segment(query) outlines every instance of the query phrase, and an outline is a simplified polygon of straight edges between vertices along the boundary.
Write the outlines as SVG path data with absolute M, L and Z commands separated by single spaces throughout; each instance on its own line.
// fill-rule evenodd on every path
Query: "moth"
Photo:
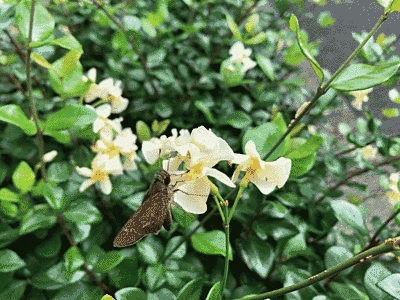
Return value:
M 134 244 L 150 233 L 158 234 L 162 226 L 169 231 L 172 227 L 172 218 L 170 206 L 171 199 L 174 191 L 172 189 L 169 185 L 171 181 L 170 175 L 165 169 L 159 169 L 156 173 L 154 179 L 149 188 L 149 189 L 137 211 L 129 219 L 118 233 L 114 239 L 113 244 L 114 247 L 126 247 Z

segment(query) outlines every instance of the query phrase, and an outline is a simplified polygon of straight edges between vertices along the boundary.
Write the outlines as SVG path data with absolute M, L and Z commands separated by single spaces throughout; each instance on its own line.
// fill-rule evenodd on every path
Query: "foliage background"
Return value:
M 227 141 L 235 152 L 241 152 L 247 136 L 259 136 L 264 156 L 284 132 L 300 106 L 311 98 L 315 91 L 307 91 L 298 65 L 304 58 L 296 41 L 296 36 L 289 28 L 290 9 L 301 15 L 302 1 L 286 1 L 275 2 L 276 13 L 262 10 L 263 2 L 241 1 L 157 1 L 116 2 L 96 5 L 85 1 L 39 2 L 36 13 L 44 28 L 54 20 L 55 28 L 38 34 L 42 37 L 33 47 L 33 52 L 57 67 L 58 59 L 69 82 L 61 84 L 43 60 L 32 58 L 33 100 L 44 129 L 44 151 L 58 150 L 57 158 L 46 166 L 48 183 L 38 170 L 40 141 L 32 128 L 15 107 L 19 107 L 28 118 L 32 117 L 24 58 L 26 54 L 27 38 L 23 33 L 29 23 L 30 1 L 11 1 L 1 5 L 1 43 L 1 136 L 0 245 L 1 299 L 100 299 L 105 293 L 114 294 L 117 299 L 205 299 L 214 284 L 223 278 L 225 250 L 220 216 L 214 213 L 203 223 L 205 215 L 189 217 L 178 208 L 173 208 L 174 226 L 172 232 L 163 231 L 157 236 L 150 235 L 134 247 L 118 250 L 112 248 L 113 237 L 139 204 L 158 165 L 149 166 L 142 162 L 138 170 L 113 178 L 113 193 L 106 197 L 95 187 L 82 193 L 77 192 L 82 179 L 74 170 L 75 166 L 89 166 L 94 155 L 89 149 L 95 138 L 90 124 L 81 121 L 78 111 L 55 115 L 70 103 L 75 110 L 87 88 L 80 79 L 92 67 L 97 68 L 98 80 L 110 77 L 124 81 L 124 95 L 130 102 L 127 110 L 122 113 L 124 127 L 133 127 L 141 142 L 172 128 L 193 128 L 203 125 Z M 398 139 L 385 136 L 380 132 L 380 123 L 367 112 L 354 129 L 344 124 L 339 128 L 348 141 L 344 148 L 337 150 L 335 137 L 325 134 L 311 134 L 305 129 L 307 124 L 326 124 L 326 111 L 343 105 L 342 92 L 330 89 L 317 103 L 287 140 L 286 147 L 268 159 L 274 159 L 284 154 L 295 161 L 290 181 L 282 189 L 264 197 L 256 188 L 249 188 L 243 195 L 230 226 L 233 257 L 224 295 L 230 299 L 272 290 L 296 283 L 352 257 L 365 247 L 370 247 L 387 238 L 397 236 L 399 222 L 397 205 L 393 209 L 396 227 L 379 229 L 377 238 L 371 238 L 364 222 L 369 213 L 364 206 L 364 200 L 353 195 L 343 195 L 339 188 L 329 189 L 338 182 L 359 189 L 368 197 L 368 185 L 348 182 L 349 171 L 371 170 L 383 173 L 376 165 L 365 160 L 356 149 L 372 143 L 379 149 L 382 165 L 392 165 L 398 170 Z M 281 297 L 287 299 L 393 299 L 377 284 L 384 279 L 396 281 L 399 269 L 395 255 L 345 270 L 325 284 L 320 283 Z M 240 85 L 228 86 L 220 74 L 221 62 L 229 57 L 229 48 L 239 37 L 251 48 L 259 66 L 249 71 Z M 394 47 L 372 41 L 356 59 L 360 63 L 376 64 L 399 58 L 393 56 Z M 318 54 L 319 41 L 310 41 L 306 47 L 314 57 Z M 384 221 L 374 218 L 370 230 L 375 233 Z M 67 35 L 75 37 L 65 43 L 52 42 Z M 227 13 L 239 26 L 238 32 L 226 17 Z M 395 75 L 384 84 L 389 87 L 399 78 Z M 381 182 L 384 189 L 388 189 L 389 181 L 382 176 Z M 347 225 L 347 231 L 338 230 L 337 222 Z M 159 125 L 150 126 L 154 120 L 170 120 Z M 220 169 L 231 175 L 232 170 L 221 164 Z M 251 30 L 255 12 L 260 18 Z M 221 195 L 231 192 L 221 184 Z M 349 148 L 355 150 L 355 156 L 346 155 Z M 320 196 L 327 196 L 319 205 L 315 204 Z M 199 225 L 195 235 L 186 234 Z

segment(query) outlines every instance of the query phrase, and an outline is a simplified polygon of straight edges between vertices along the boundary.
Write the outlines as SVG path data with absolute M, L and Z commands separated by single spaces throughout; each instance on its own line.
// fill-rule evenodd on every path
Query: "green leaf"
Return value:
M 71 205 L 63 214 L 66 219 L 74 223 L 79 224 L 90 224 L 99 222 L 102 218 L 102 216 L 98 209 L 94 206 L 87 200 L 79 199 L 80 202 L 76 203 L 71 203 Z
M 72 165 L 66 162 L 54 162 L 49 165 L 48 170 L 48 179 L 49 181 L 58 183 L 67 181 L 71 176 L 73 169 Z
M 222 75 L 224 83 L 228 86 L 231 87 L 241 84 L 245 74 L 241 71 L 243 66 L 241 65 L 243 64 L 236 63 L 232 63 L 229 58 L 228 58 L 221 63 L 220 70 L 220 74 Z M 196 106 L 201 112 L 206 113 L 201 109 L 202 107 L 200 106 L 205 106 L 205 104 L 201 105 L 203 102 L 199 100 L 195 103 L 199 102 Z
M 164 266 L 160 264 L 155 264 L 147 267 L 144 277 L 144 283 L 150 291 L 153 291 L 158 289 L 164 284 L 166 280 L 166 276 Z
M 12 202 L 20 202 L 20 198 L 19 194 L 15 193 L 10 190 L 6 188 L 2 188 L 1 190 L 0 188 L 0 200 Z
M 288 240 L 284 247 L 282 256 L 283 255 L 288 259 L 302 255 L 307 254 L 307 247 L 305 239 L 304 234 L 300 233 L 293 237 Z
M 170 123 L 170 121 L 171 120 L 167 119 L 160 122 L 159 122 L 156 120 L 154 120 L 151 126 L 151 130 L 153 131 L 154 135 L 158 137 L 159 136 L 163 133 L 164 133 Z
M 199 300 L 201 295 L 203 283 L 202 280 L 197 279 L 193 279 L 193 280 L 187 283 L 180 291 L 177 296 L 176 300 Z
M 11 284 L 7 285 L 6 289 L 0 292 L 0 299 L 14 300 L 23 299 L 22 297 L 23 297 L 26 287 L 27 283 L 27 281 L 23 280 L 14 280 Z
M 17 253 L 11 250 L 7 249 L 5 250 L 0 250 L 0 272 L 2 273 L 11 272 L 19 269 L 25 266 L 26 265 L 24 261 L 19 257 Z
M 125 288 L 118 290 L 115 294 L 115 299 L 118 300 L 129 300 L 133 299 L 138 300 L 147 300 L 147 298 L 146 293 L 142 290 L 138 288 L 134 288 L 128 287 L 130 288 Z
M 111 251 L 102 255 L 94 267 L 94 271 L 102 273 L 107 272 L 114 268 L 121 263 L 124 258 L 124 257 L 121 252 L 117 251 Z
M 13 228 L 7 224 L 1 223 L 0 226 L 0 248 L 3 248 L 8 245 L 15 241 L 18 237 L 18 230 L 17 228 Z
M 34 231 L 41 228 L 46 228 L 50 227 L 56 223 L 56 217 L 48 211 L 48 206 L 43 204 L 39 204 L 41 205 L 37 205 L 26 214 L 22 219 L 21 226 L 19 231 L 20 235 L 26 234 Z
M 194 234 L 191 238 L 192 245 L 195 250 L 201 253 L 212 255 L 219 255 L 226 256 L 226 242 L 225 233 L 217 230 L 213 230 L 213 231 L 201 233 Z M 229 244 L 229 259 L 232 260 L 232 250 Z
M 368 233 L 364 223 L 360 209 L 356 206 L 344 200 L 335 200 L 330 202 L 331 206 L 334 211 L 335 215 L 340 222 L 348 226 L 356 232 L 362 235 L 364 235 Z
M 268 36 L 266 32 L 259 32 L 258 34 L 251 38 L 245 40 L 244 43 L 248 45 L 254 45 L 259 44 L 267 40 L 268 38 Z
M 157 66 L 162 64 L 163 63 L 167 53 L 165 49 L 161 48 L 161 49 L 155 51 L 151 53 L 147 56 L 147 63 L 149 67 L 149 68 Z
M 20 106 L 12 104 L 8 104 L 1 107 L 0 108 L 0 121 L 4 121 L 4 122 L 12 124 L 19 127 L 21 129 L 28 135 L 34 135 L 38 132 L 37 131 L 36 127 L 33 122 L 28 119 L 25 115 Z
M 278 126 L 270 122 L 248 130 L 244 135 L 242 141 L 242 148 L 244 149 L 246 144 L 249 140 L 253 140 L 256 146 L 257 151 L 260 155 L 261 159 L 265 157 L 272 147 L 279 139 L 282 135 L 282 131 Z M 284 143 L 281 143 L 275 151 L 268 157 L 268 161 L 272 161 L 278 158 L 281 154 L 284 148 Z
M 377 286 L 390 295 L 397 299 L 400 299 L 400 274 L 396 273 L 388 276 L 382 280 L 377 283 Z
M 57 39 L 51 41 L 52 46 L 53 45 L 57 45 L 63 48 L 70 50 L 72 50 L 80 54 L 82 54 L 84 53 L 82 47 L 82 46 L 78 40 L 72 35 L 69 34 Z
M 391 62 L 373 66 L 364 64 L 354 64 L 349 66 L 345 69 L 335 78 L 330 86 L 338 90 L 347 91 L 363 90 L 377 85 L 382 83 L 386 81 L 395 75 L 400 65 L 400 61 L 395 61 Z
M 239 249 L 239 252 L 243 260 L 248 267 L 250 269 L 256 272 L 260 277 L 265 279 L 270 271 L 272 267 L 275 257 L 274 252 L 270 244 L 265 242 L 254 236 L 251 236 L 246 239 L 241 239 L 237 240 L 237 244 Z
M 260 67 L 266 76 L 272 81 L 276 80 L 275 79 L 275 73 L 272 61 L 268 58 L 259 54 L 257 54 L 256 57 L 257 62 Z
M 6 215 L 13 218 L 14 217 L 18 214 L 19 210 L 17 205 L 13 203 L 4 201 L 0 201 L 0 212 L 1 212 Z
M 226 14 L 226 18 L 228 26 L 230 30 L 236 39 L 240 41 L 242 40 L 242 37 L 240 33 L 237 25 L 230 15 L 228 14 Z
M 139 274 L 142 274 L 142 270 L 138 268 L 138 262 L 137 255 L 131 255 L 130 257 L 125 259 L 115 267 L 108 272 L 108 276 L 112 284 L 118 288 L 129 286 L 136 286 L 139 282 L 140 278 Z
M 79 59 L 81 55 L 81 54 L 75 51 L 70 51 L 64 55 L 62 62 L 61 68 L 61 72 L 60 77 L 64 77 L 69 74 L 77 68 L 78 64 L 80 64 Z
M 22 160 L 15 170 L 12 176 L 12 180 L 14 185 L 21 193 L 25 193 L 32 190 L 33 185 L 35 180 L 35 175 L 33 171 L 27 163 L 23 161 Z
M 304 143 L 303 143 L 294 149 L 291 150 L 284 154 L 285 158 L 296 159 L 304 158 L 313 154 L 317 152 L 318 148 L 319 149 L 323 142 L 323 138 L 321 136 L 317 135 L 313 135 Z M 294 139 L 292 139 L 293 143 Z
M 56 130 L 60 130 L 69 129 L 75 126 L 80 127 L 91 124 L 96 120 L 97 114 L 95 110 L 86 107 L 81 105 L 75 104 L 67 104 L 65 107 L 49 116 L 45 123 L 45 129 Z
M 31 59 L 37 63 L 39 65 L 47 69 L 49 69 L 57 73 L 58 72 L 45 58 L 38 54 L 34 53 L 31 54 Z
M 344 284 L 336 282 L 332 282 L 330 286 L 330 289 L 332 289 L 335 295 L 340 295 L 342 300 L 343 299 L 352 299 L 369 300 L 370 298 L 358 288 L 354 285 L 350 283 L 348 283 Z
M 326 12 L 321 12 L 318 17 L 318 22 L 321 27 L 327 27 L 334 24 L 336 20 L 335 19 L 331 17 L 331 13 L 328 11 L 324 11 Z
M 53 17 L 40 2 L 36 2 L 34 12 L 32 32 L 32 42 L 42 41 L 49 37 L 53 32 L 55 25 L 54 19 Z M 19 3 L 16 7 L 15 20 L 16 18 L 16 24 L 19 30 L 23 37 L 27 40 L 29 35 L 29 25 L 31 14 L 31 1 L 25 0 Z
M 393 298 L 379 288 L 376 284 L 390 275 L 392 273 L 383 265 L 380 262 L 374 261 L 370 267 L 366 270 L 364 277 L 364 285 L 368 293 L 371 297 L 371 299 L 388 300 L 392 300 Z
M 321 84 L 323 82 L 324 78 L 324 74 L 322 69 L 311 53 L 308 48 L 308 43 L 307 41 L 301 33 L 298 21 L 295 15 L 292 14 L 289 21 L 290 25 L 290 29 L 296 33 L 297 41 L 298 44 L 303 54 L 309 61 L 316 74 L 320 80 Z
M 220 293 L 220 281 L 217 281 L 212 287 L 209 292 L 207 296 L 206 300 L 222 300 Z
M 174 251 L 169 257 L 171 259 L 182 259 L 186 254 L 187 248 L 186 241 L 184 241 L 183 237 L 179 236 L 177 236 L 168 240 L 168 241 L 164 255 L 164 257 L 168 256 L 173 249 Z M 175 250 L 174 250 L 175 248 L 179 243 L 181 245 Z
M 55 235 L 50 238 L 46 238 L 46 240 L 35 248 L 35 253 L 40 256 L 46 258 L 57 257 L 61 249 L 61 239 L 59 235 Z
M 317 155 L 315 153 L 311 155 L 300 159 L 292 159 L 292 163 L 290 177 L 292 178 L 301 176 L 307 173 L 312 169 L 315 164 Z
M 208 105 L 202 101 L 198 100 L 199 101 L 195 101 L 195 103 L 194 103 L 197 109 L 203 113 L 209 123 L 210 122 L 211 124 L 215 124 L 216 122 L 214 117 Z
M 147 294 L 148 298 L 146 299 L 151 300 L 176 300 L 176 296 L 170 290 L 166 288 L 162 288 L 157 291 L 153 293 L 151 293 L 151 292 Z
M 231 114 L 225 119 L 225 123 L 230 125 L 235 128 L 240 129 L 246 128 L 252 124 L 252 118 L 246 113 L 242 111 L 235 111 L 235 112 Z
M 382 113 L 385 117 L 389 118 L 398 117 L 400 115 L 399 110 L 398 108 L 384 108 L 382 109 Z
M 138 120 L 136 124 L 136 131 L 139 141 L 144 142 L 142 141 L 147 141 L 151 139 L 151 133 L 150 129 L 147 125 L 147 124 L 142 121 Z
M 142 260 L 148 264 L 155 264 L 159 262 L 164 252 L 164 248 L 161 242 L 158 240 L 153 236 L 148 236 L 143 240 L 139 241 L 136 245 L 136 247 Z
M 62 208 L 66 205 L 67 201 L 65 200 L 67 200 L 64 196 L 64 191 L 61 187 L 52 185 L 51 183 L 45 183 L 43 187 L 43 195 L 47 202 L 53 209 L 58 210 Z
M 343 262 L 353 257 L 352 253 L 350 251 L 343 247 L 339 246 L 332 246 L 326 251 L 324 259 L 325 265 L 327 269 L 334 267 Z M 340 276 L 344 275 L 348 275 L 352 271 L 353 267 L 350 267 L 340 272 Z
M 70 247 L 64 254 L 64 256 L 65 264 L 64 262 L 65 268 L 65 273 L 68 281 L 71 277 L 74 271 L 76 270 L 84 264 L 84 259 L 78 248 L 76 246 L 72 246 L 74 247 Z

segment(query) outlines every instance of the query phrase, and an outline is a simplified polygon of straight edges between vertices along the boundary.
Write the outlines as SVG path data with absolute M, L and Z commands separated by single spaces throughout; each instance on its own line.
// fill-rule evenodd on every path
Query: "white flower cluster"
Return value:
M 213 177 L 228 186 L 235 187 L 234 183 L 238 178 L 240 171 L 247 171 L 244 180 L 253 182 L 263 194 L 267 194 L 273 191 L 276 186 L 282 187 L 289 177 L 291 166 L 291 159 L 281 158 L 274 162 L 265 162 L 261 160 L 253 141 L 249 141 L 246 145 L 246 155 L 240 154 L 235 154 L 228 144 L 221 138 L 216 136 L 211 130 L 207 130 L 203 125 L 191 131 L 183 130 L 178 133 L 174 128 L 170 137 L 162 136 L 143 143 L 142 152 L 147 162 L 154 163 L 161 154 L 173 157 L 165 161 L 163 167 L 172 173 L 171 183 L 178 192 L 174 193 L 174 201 L 188 212 L 198 214 L 204 213 L 207 209 L 206 202 L 211 189 L 212 183 L 208 180 L 208 176 Z M 239 165 L 231 179 L 223 173 L 213 168 L 219 161 L 230 161 Z M 186 171 L 179 171 L 179 167 L 184 164 Z
M 400 192 L 398 188 L 398 184 L 400 176 L 400 173 L 391 173 L 389 178 L 390 184 L 389 189 L 390 189 L 387 193 L 388 199 L 389 197 L 389 202 L 393 204 L 393 205 L 399 201 L 400 201 Z
M 98 98 L 100 103 L 106 103 L 95 107 L 88 105 L 91 109 L 95 110 L 98 116 L 93 125 L 93 132 L 99 133 L 100 139 L 96 141 L 92 148 L 97 154 L 91 163 L 92 169 L 84 167 L 76 167 L 76 171 L 82 176 L 89 177 L 80 186 L 81 192 L 98 181 L 101 189 L 104 194 L 111 194 L 112 186 L 108 175 L 119 175 L 123 173 L 123 170 L 135 170 L 137 167 L 136 162 L 139 158 L 136 152 L 138 148 L 136 144 L 137 137 L 130 128 L 122 129 L 121 123 L 123 119 L 122 117 L 112 120 L 107 118 L 113 113 L 119 113 L 125 110 L 128 104 L 128 100 L 122 97 L 121 81 L 115 81 L 111 78 L 104 80 L 98 84 L 95 83 L 96 77 L 96 71 L 94 68 L 88 71 L 88 78 L 93 81 L 88 91 L 84 97 L 86 102 L 91 102 Z M 124 156 L 124 163 L 121 162 L 121 156 Z M 89 80 L 85 76 L 84 80 Z
M 253 61 L 250 57 L 252 50 L 248 48 L 248 49 L 244 48 L 244 46 L 242 42 L 238 41 L 230 48 L 229 53 L 231 55 L 230 59 L 232 63 L 237 63 L 242 64 L 241 72 L 244 73 L 253 68 L 257 65 L 255 61 Z

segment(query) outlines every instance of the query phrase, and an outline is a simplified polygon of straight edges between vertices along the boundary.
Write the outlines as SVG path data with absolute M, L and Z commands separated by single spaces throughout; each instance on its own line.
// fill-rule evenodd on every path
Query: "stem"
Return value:
M 44 145 L 43 132 L 40 126 L 40 122 L 33 98 L 32 93 L 31 68 L 30 58 L 31 54 L 30 42 L 32 41 L 33 22 L 34 18 L 36 0 L 32 0 L 31 5 L 30 17 L 29 26 L 29 33 L 28 40 L 26 46 L 26 53 L 25 62 L 27 81 L 27 87 L 29 103 L 31 112 L 35 125 L 37 129 L 37 136 L 38 148 L 40 164 L 40 168 L 42 177 L 45 182 L 47 181 L 47 177 L 46 172 L 45 165 L 43 161 L 44 151 Z
M 225 257 L 224 272 L 223 279 L 221 283 L 221 287 L 220 292 L 221 298 L 222 298 L 227 281 L 229 268 L 229 244 L 230 234 L 229 225 L 228 208 L 225 204 L 224 208 L 225 218 L 226 219 L 228 223 L 224 223 L 225 237 L 226 250 Z
M 359 263 L 362 263 L 366 261 L 370 261 L 374 257 L 383 253 L 389 252 L 394 250 L 398 250 L 400 246 L 400 237 L 392 238 L 387 240 L 382 244 L 354 256 L 348 260 L 339 264 L 316 275 L 312 276 L 305 280 L 293 285 L 273 291 L 257 295 L 252 295 L 241 298 L 242 299 L 260 299 L 271 298 L 283 295 L 300 289 L 311 285 L 315 283 L 331 276 L 343 270 Z
M 218 197 L 215 193 L 213 196 L 213 197 L 215 201 L 221 216 L 223 223 L 226 224 L 226 220 L 224 212 L 222 210 L 221 206 L 219 202 Z M 223 202 L 223 199 L 222 200 Z
M 246 187 L 247 186 L 244 186 L 240 185 L 239 190 L 233 204 L 232 209 L 231 208 L 227 221 L 228 219 L 228 224 L 229 224 L 232 218 L 234 213 L 239 200 L 240 200 L 241 197 L 243 192 Z

